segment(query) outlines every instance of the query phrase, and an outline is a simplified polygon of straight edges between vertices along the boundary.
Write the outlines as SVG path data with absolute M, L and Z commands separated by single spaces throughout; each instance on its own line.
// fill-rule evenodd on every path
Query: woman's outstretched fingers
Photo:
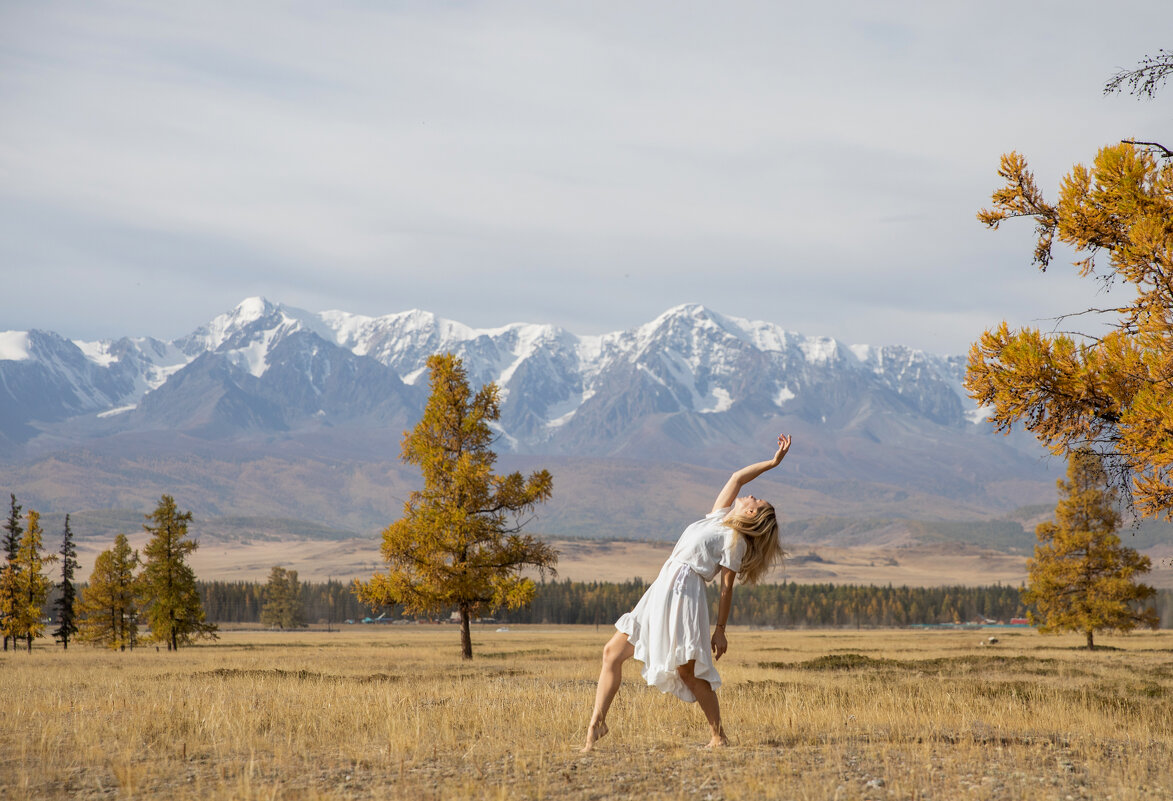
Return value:
M 777 451 L 775 455 L 775 460 L 778 464 L 786 456 L 791 444 L 791 436 L 784 434 L 780 434 L 778 438 L 778 444 Z

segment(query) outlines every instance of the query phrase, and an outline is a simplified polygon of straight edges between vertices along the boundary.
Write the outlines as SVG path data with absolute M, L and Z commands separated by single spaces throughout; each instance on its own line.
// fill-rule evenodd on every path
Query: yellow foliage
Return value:
M 1075 631 L 1085 633 L 1088 648 L 1094 647 L 1094 632 L 1104 630 L 1130 631 L 1140 625 L 1158 628 L 1158 617 L 1151 608 L 1137 609 L 1136 605 L 1156 594 L 1152 587 L 1137 583 L 1136 578 L 1151 569 L 1150 559 L 1123 545 L 1116 533 L 1120 520 L 1100 457 L 1087 451 L 1075 451 L 1070 456 L 1067 481 L 1058 481 L 1061 499 L 1056 509 L 1055 521 L 1042 522 L 1035 531 L 1039 540 L 1032 559 L 1028 561 L 1029 583 L 1023 594 L 1024 602 L 1037 605 L 1038 615 L 1030 614 L 1043 633 L 1055 631 Z
M 525 566 L 552 571 L 558 555 L 547 543 L 518 533 L 524 522 L 517 519 L 550 496 L 553 482 L 547 470 L 536 471 L 527 478 L 517 472 L 499 477 L 492 472 L 496 457 L 490 446 L 494 436 L 488 424 L 500 415 L 498 389 L 491 383 L 472 395 L 461 360 L 450 354 L 429 357 L 431 393 L 422 418 L 412 431 L 403 434 L 402 459 L 421 468 L 425 489 L 412 493 L 404 506 L 404 516 L 384 529 L 381 551 L 390 569 L 354 586 L 359 598 L 375 607 L 401 603 L 410 614 L 432 614 L 455 608 L 461 614 L 464 657 L 472 658 L 468 627 L 469 618 L 499 607 L 517 608 L 531 601 L 536 586 L 520 573 Z
M 138 641 L 138 616 L 140 608 L 140 587 L 133 570 L 140 565 L 139 552 L 132 550 L 125 535 L 118 533 L 112 549 L 104 551 L 97 556 L 88 584 L 82 592 L 80 608 L 81 616 L 79 640 L 115 650 L 133 649 Z
M 1015 152 L 1003 156 L 999 174 L 1007 184 L 993 194 L 993 208 L 980 211 L 977 218 L 992 229 L 1011 217 L 1034 217 L 1037 237 L 1034 261 L 1045 271 L 1055 239 L 1071 247 L 1082 257 L 1074 263 L 1081 275 L 1095 277 L 1107 284 L 1122 281 L 1136 289 L 1133 303 L 1116 308 L 1087 310 L 1113 316 L 1110 332 L 1102 337 L 1084 336 L 1080 342 L 1068 334 L 1046 334 L 1032 327 L 1012 332 L 1005 323 L 983 334 L 970 351 L 967 384 L 971 397 L 992 410 L 991 420 L 1000 431 L 1020 423 L 1058 455 L 1086 447 L 1118 455 L 1125 475 L 1121 488 L 1130 490 L 1142 515 L 1154 516 L 1173 514 L 1173 164 L 1159 165 L 1150 153 L 1126 143 L 1101 149 L 1090 169 L 1078 164 L 1062 182 L 1057 205 L 1044 201 L 1023 158 Z
M 41 614 L 52 582 L 41 572 L 46 563 L 56 562 L 57 556 L 42 554 L 42 532 L 39 522 L 40 514 L 33 510 L 28 510 L 26 524 L 17 551 L 15 560 L 8 565 L 2 577 L 3 590 L 0 594 L 0 614 L 3 620 L 3 635 L 16 639 L 25 639 L 30 650 L 34 639 L 42 635 L 46 627 Z

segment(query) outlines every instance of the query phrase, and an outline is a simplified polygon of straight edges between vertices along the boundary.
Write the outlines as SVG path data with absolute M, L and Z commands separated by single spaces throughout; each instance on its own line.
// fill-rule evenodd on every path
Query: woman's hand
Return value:
M 790 448 L 791 439 L 789 435 L 781 434 L 778 438 L 778 449 L 772 459 L 749 465 L 734 473 L 719 493 L 711 511 L 716 512 L 733 504 L 742 487 L 763 473 L 778 466 L 781 462 Z
M 771 464 L 775 467 L 779 465 L 786 455 L 791 445 L 791 436 L 784 434 L 780 434 L 778 438 L 778 447 Z
M 714 654 L 714 661 L 719 660 L 724 653 L 728 650 L 728 645 L 723 626 L 718 626 L 713 633 L 711 640 L 711 647 Z

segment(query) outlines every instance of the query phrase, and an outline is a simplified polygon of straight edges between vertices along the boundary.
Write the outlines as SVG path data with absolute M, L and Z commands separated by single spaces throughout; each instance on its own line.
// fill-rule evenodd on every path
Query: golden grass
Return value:
M 1026 580 L 1026 557 L 955 544 L 929 544 L 896 548 L 840 548 L 800 545 L 788 546 L 797 556 L 816 551 L 822 562 L 793 561 L 775 572 L 770 580 L 779 582 L 929 586 L 1001 584 L 1015 586 Z M 385 569 L 378 535 L 362 538 L 339 540 L 290 539 L 229 542 L 205 535 L 189 561 L 198 576 L 203 580 L 266 581 L 274 564 L 298 571 L 300 580 L 321 582 L 331 578 L 347 582 L 354 578 L 369 579 L 373 571 Z M 633 579 L 654 580 L 674 544 L 665 542 L 637 542 L 547 539 L 560 552 L 557 580 L 622 582 Z M 82 576 L 88 576 L 98 553 L 111 547 L 111 541 L 88 539 L 79 545 Z M 1153 556 L 1158 569 L 1144 579 L 1154 587 L 1173 586 L 1173 571 L 1161 568 L 1160 556 Z M 129 535 L 131 546 L 141 551 L 148 537 L 144 531 Z
M 718 753 L 697 748 L 708 739 L 700 710 L 643 686 L 633 661 L 609 719 L 612 731 L 592 755 L 579 755 L 607 627 L 512 627 L 511 631 L 474 630 L 475 661 L 462 664 L 454 626 L 359 626 L 333 633 L 225 632 L 220 642 L 168 653 L 151 648 L 115 654 L 82 648 L 0 654 L 0 798 L 372 799 L 376 798 L 1043 799 L 1173 799 L 1173 632 L 1103 639 L 1118 650 L 1077 651 L 1078 638 L 1044 638 L 1030 632 L 998 632 L 1001 644 L 979 648 L 978 641 L 992 632 L 841 632 L 731 631 L 731 652 L 720 663 L 726 683 L 719 694 L 733 747 Z

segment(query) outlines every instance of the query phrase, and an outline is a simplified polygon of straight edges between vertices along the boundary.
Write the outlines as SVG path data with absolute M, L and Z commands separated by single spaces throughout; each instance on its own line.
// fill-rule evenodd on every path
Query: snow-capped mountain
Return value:
M 723 482 L 722 473 L 766 451 L 780 430 L 793 433 L 796 444 L 772 492 L 784 492 L 789 516 L 982 518 L 1052 498 L 1054 475 L 1029 436 L 997 437 L 963 391 L 964 360 L 896 346 L 851 345 L 728 316 L 695 304 L 675 307 L 642 326 L 598 336 L 579 336 L 554 326 L 519 324 L 479 330 L 418 310 L 370 318 L 334 310 L 316 314 L 253 297 L 171 343 L 145 337 L 83 343 L 42 331 L 0 333 L 0 451 L 7 487 L 38 510 L 146 507 L 166 491 L 209 513 L 343 521 L 355 530 L 387 523 L 419 478 L 398 460 L 400 436 L 418 419 L 429 394 L 425 360 L 435 352 L 452 351 L 462 359 L 474 387 L 493 380 L 501 388 L 502 410 L 495 447 L 508 469 L 554 468 L 556 496 L 543 514 L 542 531 L 590 536 L 650 536 L 691 519 L 697 498 Z
M 946 426 L 965 427 L 981 417 L 961 389 L 964 361 L 897 346 L 847 346 L 829 338 L 804 336 L 773 324 L 728 317 L 698 305 L 679 305 L 639 328 L 582 338 L 552 325 L 512 324 L 493 329 L 475 329 L 416 310 L 371 318 L 333 310 L 316 314 L 251 297 L 190 334 L 170 343 L 148 338 L 93 342 L 70 341 L 42 331 L 0 333 L 0 406 L 7 438 L 21 442 L 66 420 L 86 417 L 109 424 L 92 426 L 93 433 L 140 428 L 188 430 L 221 437 L 247 431 L 289 431 L 310 425 L 403 422 L 418 413 L 426 396 L 426 357 L 448 350 L 461 357 L 474 385 L 495 381 L 502 390 L 501 447 L 522 452 L 571 451 L 601 456 L 645 447 L 648 417 L 663 421 L 668 441 L 685 448 L 720 435 L 719 417 L 745 421 L 785 415 L 817 424 L 848 425 L 861 399 L 871 399 L 893 412 Z

